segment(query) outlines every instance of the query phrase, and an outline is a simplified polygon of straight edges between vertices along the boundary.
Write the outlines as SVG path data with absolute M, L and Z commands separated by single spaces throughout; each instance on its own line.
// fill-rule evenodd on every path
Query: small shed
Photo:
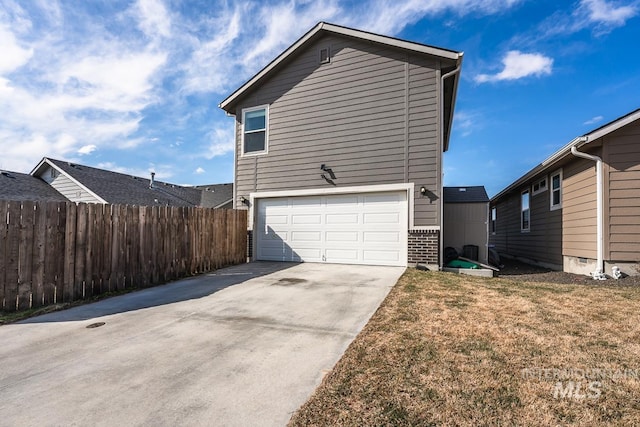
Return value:
M 467 246 L 467 254 L 476 247 L 478 256 L 477 260 L 484 263 L 488 263 L 488 236 L 489 214 L 489 200 L 484 186 L 470 186 L 466 187 L 444 187 L 443 243 L 445 247 L 454 247 L 460 255 L 465 254 L 465 246 Z

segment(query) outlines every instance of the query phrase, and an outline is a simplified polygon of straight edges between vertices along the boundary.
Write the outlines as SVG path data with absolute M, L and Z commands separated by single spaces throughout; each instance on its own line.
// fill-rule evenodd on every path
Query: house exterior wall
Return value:
M 596 243 L 597 233 L 597 215 L 595 162 L 580 158 L 573 158 L 563 169 L 563 203 L 562 232 L 563 236 L 562 252 L 565 257 L 596 259 L 597 255 L 597 247 Z M 589 154 L 600 155 L 600 150 L 589 151 Z
M 488 237 L 487 233 L 488 221 L 488 203 L 444 203 L 443 237 L 444 247 L 454 247 L 461 255 L 465 245 L 474 245 L 478 246 L 478 261 L 486 263 L 488 260 Z
M 241 196 L 248 200 L 250 192 L 258 192 L 333 187 L 321 177 L 320 165 L 324 164 L 334 170 L 336 187 L 367 186 L 415 181 L 414 225 L 420 227 L 436 227 L 440 225 L 440 172 L 441 168 L 439 88 L 440 64 L 434 59 L 336 35 L 326 35 L 313 43 L 256 90 L 246 96 L 236 108 L 236 208 L 247 208 L 241 202 Z M 269 105 L 268 154 L 242 156 L 242 108 Z M 319 48 L 330 47 L 331 62 L 319 65 Z M 420 195 L 421 185 L 427 189 L 427 196 Z
M 620 129 L 604 137 L 605 141 L 603 157 L 605 161 L 605 187 L 609 196 L 605 208 L 607 222 L 605 226 L 605 234 L 606 242 L 605 259 L 616 262 L 640 263 L 640 122 L 635 122 Z M 635 274 L 640 273 L 636 268 Z
M 73 202 L 102 203 L 101 201 L 97 199 L 81 187 L 66 176 L 49 166 L 47 166 L 39 176 L 42 179 L 49 184 L 69 200 Z
M 489 235 L 489 242 L 500 254 L 515 257 L 552 268 L 561 270 L 563 265 L 562 248 L 562 209 L 550 210 L 550 193 L 548 189 L 535 195 L 532 191 L 532 184 L 547 176 L 541 175 L 532 179 L 529 183 L 506 195 L 498 201 L 492 201 L 491 206 L 496 206 L 496 232 Z M 530 189 L 530 231 L 521 231 L 520 214 L 520 206 L 521 190 Z

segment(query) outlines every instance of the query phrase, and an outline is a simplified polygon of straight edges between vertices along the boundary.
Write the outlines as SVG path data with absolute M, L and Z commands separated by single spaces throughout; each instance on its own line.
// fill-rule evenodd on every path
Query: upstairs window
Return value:
M 497 209 L 496 207 L 492 207 L 491 209 L 491 213 L 490 230 L 492 234 L 495 234 L 496 232 Z
M 242 113 L 243 125 L 243 141 L 242 146 L 243 150 L 243 154 L 262 154 L 267 152 L 268 134 L 267 130 L 268 124 L 268 110 L 267 106 L 262 106 L 246 109 L 244 109 Z
M 560 170 L 551 175 L 550 210 L 554 210 L 562 208 L 562 171 Z
M 528 189 L 521 192 L 521 232 L 528 232 L 530 229 L 530 194 Z
M 534 196 L 547 190 L 547 181 L 546 177 L 539 180 L 540 181 L 534 183 L 532 187 L 532 195 Z

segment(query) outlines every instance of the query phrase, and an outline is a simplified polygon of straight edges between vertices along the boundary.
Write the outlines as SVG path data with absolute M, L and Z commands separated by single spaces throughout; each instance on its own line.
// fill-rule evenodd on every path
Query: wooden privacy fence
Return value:
M 181 207 L 113 205 L 55 202 L 0 201 L 0 301 L 5 312 L 88 298 L 102 293 L 136 287 L 148 287 L 183 277 L 246 261 L 246 241 L 247 219 L 246 211 Z

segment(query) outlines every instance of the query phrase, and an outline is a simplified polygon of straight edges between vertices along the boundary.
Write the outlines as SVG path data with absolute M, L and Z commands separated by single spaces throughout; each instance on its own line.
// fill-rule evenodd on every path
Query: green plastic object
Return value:
M 445 266 L 453 268 L 476 269 L 479 269 L 479 266 L 471 262 L 466 261 L 457 259 L 451 261 Z

